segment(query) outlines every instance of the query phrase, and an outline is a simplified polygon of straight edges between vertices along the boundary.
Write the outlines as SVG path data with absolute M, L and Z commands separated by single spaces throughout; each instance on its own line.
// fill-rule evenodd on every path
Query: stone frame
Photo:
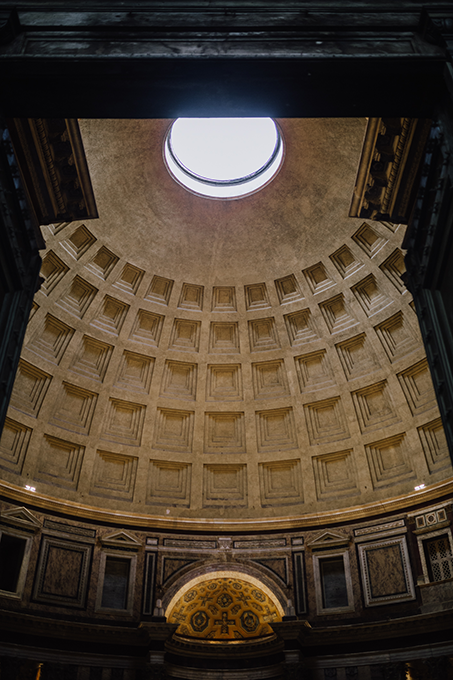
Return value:
M 405 535 L 396 537 L 386 538 L 366 543 L 362 543 L 358 545 L 358 553 L 360 569 L 362 580 L 363 592 L 365 607 L 377 606 L 382 605 L 391 604 L 395 602 L 410 601 L 416 599 L 415 591 L 406 539 Z M 392 545 L 396 545 L 400 546 L 401 563 L 405 581 L 406 588 L 406 592 L 391 594 L 380 596 L 373 596 L 369 565 L 367 559 L 367 552 Z
M 441 528 L 435 529 L 431 532 L 427 532 L 417 536 L 417 541 L 423 574 L 423 584 L 439 583 L 443 583 L 445 579 L 442 581 L 434 581 L 430 580 L 428 566 L 425 553 L 425 549 L 424 543 L 439 536 L 446 535 L 448 536 L 451 551 L 453 555 L 453 538 L 451 528 L 448 526 L 442 526 Z
M 308 610 L 307 603 L 307 594 L 305 568 L 305 552 L 304 548 L 299 550 L 294 550 L 292 554 L 294 586 L 294 602 L 293 602 L 297 615 L 306 614 Z
M 25 545 L 24 552 L 18 578 L 16 589 L 14 592 L 10 591 L 0 590 L 0 596 L 17 599 L 21 599 L 23 594 L 24 589 L 27 576 L 32 546 L 32 536 L 28 533 L 11 527 L 4 528 L 0 526 L 0 542 L 4 534 L 5 535 L 12 536 L 25 540 Z
M 316 601 L 317 615 L 345 613 L 354 611 L 355 608 L 350 565 L 349 552 L 347 548 L 343 549 L 321 551 L 319 554 L 313 554 L 313 562 L 315 586 Z M 344 607 L 327 608 L 323 605 L 322 582 L 320 567 L 320 562 L 325 558 L 331 558 L 333 557 L 342 557 L 347 591 L 348 605 Z
M 97 587 L 95 607 L 95 612 L 100 613 L 115 613 L 116 616 L 131 616 L 133 612 L 137 563 L 137 554 L 132 554 L 120 550 L 106 549 L 101 551 L 99 570 L 99 577 Z M 102 602 L 104 582 L 107 557 L 115 557 L 129 560 L 130 564 L 129 577 L 125 609 L 119 609 L 102 606 Z
M 156 575 L 158 554 L 157 551 L 151 550 L 145 550 L 145 561 L 143 579 L 142 608 L 142 613 L 145 615 L 152 615 L 154 610 L 154 600 L 156 581 Z
M 86 605 L 86 600 L 88 588 L 93 548 L 93 543 L 74 541 L 49 535 L 43 535 L 41 543 L 39 557 L 37 566 L 33 591 L 33 601 L 47 604 L 84 609 Z M 47 561 L 51 547 L 56 548 L 78 550 L 82 555 L 82 560 L 76 597 L 47 594 L 43 590 Z

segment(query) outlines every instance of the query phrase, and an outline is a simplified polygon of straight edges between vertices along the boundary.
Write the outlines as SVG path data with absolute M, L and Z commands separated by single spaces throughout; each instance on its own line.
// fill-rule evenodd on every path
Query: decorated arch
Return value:
M 167 622 L 179 624 L 177 633 L 182 636 L 227 641 L 264 637 L 273 633 L 272 623 L 281 621 L 284 614 L 283 608 L 277 598 L 266 585 L 254 577 L 239 572 L 223 571 L 196 578 L 183 586 L 174 596 L 166 608 Z

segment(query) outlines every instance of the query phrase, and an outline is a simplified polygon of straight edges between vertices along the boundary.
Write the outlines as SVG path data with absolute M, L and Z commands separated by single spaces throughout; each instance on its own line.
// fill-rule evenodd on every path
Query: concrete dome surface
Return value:
M 424 494 L 434 492 L 451 474 L 451 466 L 415 312 L 403 281 L 402 226 L 347 217 L 366 123 L 364 119 L 280 119 L 286 152 L 283 166 L 274 180 L 256 194 L 235 200 L 213 200 L 194 195 L 173 180 L 163 161 L 163 144 L 171 120 L 82 120 L 80 124 L 100 217 L 89 222 L 55 224 L 43 229 L 47 243 L 42 272 L 45 281 L 36 296 L 2 442 L 5 479 L 16 485 L 32 485 L 41 496 L 92 509 L 125 513 L 190 526 L 207 520 L 224 526 L 289 525 L 298 518 L 317 523 L 320 517 L 340 520 L 398 508 L 404 496 L 419 498 L 413 487 L 425 484 Z

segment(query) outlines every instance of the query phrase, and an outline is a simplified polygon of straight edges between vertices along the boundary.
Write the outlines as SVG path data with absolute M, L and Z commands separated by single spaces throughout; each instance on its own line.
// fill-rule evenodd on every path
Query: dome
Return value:
M 451 11 L 446 2 L 408 3 L 390 15 L 378 3 L 269 6 L 262 2 L 138 3 L 132 13 L 115 1 L 92 8 L 29 3 L 3 9 L 0 45 L 3 87 L 1 137 L 0 421 L 5 421 L 0 442 L 1 489 L 0 520 L 1 677 L 82 680 L 142 680 L 146 678 L 252 680 L 295 678 L 452 678 L 453 538 L 452 476 L 451 275 L 451 183 L 453 179 L 451 119 Z M 267 116 L 280 138 L 275 174 L 250 192 L 250 174 L 262 179 L 278 143 L 255 166 L 222 175 L 194 166 L 178 150 L 179 170 L 209 184 L 244 184 L 242 196 L 206 196 L 169 173 L 168 143 L 181 117 Z
M 80 120 L 80 126 L 100 217 L 92 221 L 54 224 L 42 229 L 47 243 L 42 272 L 44 283 L 36 294 L 5 428 L 4 447 L 14 449 L 3 476 L 11 485 L 35 487 L 34 500 L 46 507 L 76 508 L 79 516 L 102 518 L 118 512 L 142 526 L 152 521 L 158 526 L 237 528 L 280 527 L 372 516 L 418 502 L 421 493 L 433 497 L 452 471 L 414 307 L 400 275 L 404 273 L 403 226 L 348 217 L 366 124 L 365 118 L 348 119 L 278 119 L 285 143 L 285 159 L 277 176 L 260 191 L 236 200 L 212 200 L 185 190 L 168 172 L 162 152 L 171 120 Z

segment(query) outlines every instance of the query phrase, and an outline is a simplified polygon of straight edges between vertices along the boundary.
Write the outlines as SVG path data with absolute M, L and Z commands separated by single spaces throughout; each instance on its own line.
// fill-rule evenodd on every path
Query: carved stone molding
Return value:
M 370 118 L 367 127 L 349 216 L 405 224 L 409 221 L 418 186 L 418 179 L 421 162 L 430 127 L 429 119 L 403 118 Z
M 29 200 L 39 224 L 43 225 L 57 222 L 96 218 L 98 214 L 78 123 L 76 119 L 50 118 L 14 118 L 7 121 L 15 152 Z

